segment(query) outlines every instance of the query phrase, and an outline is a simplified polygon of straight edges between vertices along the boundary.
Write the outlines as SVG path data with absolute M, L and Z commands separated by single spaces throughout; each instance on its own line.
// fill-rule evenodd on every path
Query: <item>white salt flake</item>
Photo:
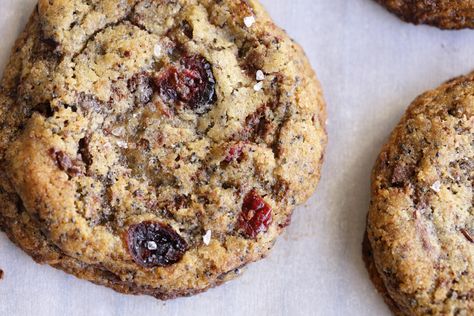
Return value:
M 124 132 L 124 128 L 122 127 L 119 127 L 115 128 L 111 131 L 112 135 L 116 136 L 120 136 L 123 135 Z
M 125 148 L 128 148 L 128 143 L 122 140 L 117 140 L 117 142 L 116 142 L 119 147 L 127 149 Z
M 244 18 L 244 23 L 246 27 L 250 28 L 255 22 L 256 21 L 254 16 L 248 16 Z
M 438 193 L 439 191 L 440 193 L 441 187 L 441 183 L 440 181 L 436 181 L 431 187 L 432 190 Z
M 253 89 L 258 92 L 259 91 L 263 88 L 263 82 L 262 81 L 258 82 L 258 83 L 254 85 Z
M 147 245 L 147 249 L 150 250 L 156 250 L 158 248 L 156 242 L 152 241 L 148 241 L 146 247 Z
M 153 52 L 156 58 L 157 57 L 161 57 L 162 49 L 161 45 L 159 44 L 155 44 L 154 46 L 154 50 Z
M 259 81 L 263 81 L 265 79 L 265 75 L 262 70 L 258 70 L 256 73 L 256 80 Z
M 209 245 L 211 240 L 212 235 L 212 231 L 211 230 L 207 230 L 206 234 L 203 237 L 203 241 L 205 245 Z

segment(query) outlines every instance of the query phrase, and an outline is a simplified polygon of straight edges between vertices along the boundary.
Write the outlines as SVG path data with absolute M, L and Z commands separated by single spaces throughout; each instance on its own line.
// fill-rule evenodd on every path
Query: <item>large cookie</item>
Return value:
M 257 1 L 233 0 L 127 0 L 40 0 L 25 30 L 17 42 L 2 82 L 0 93 L 0 226 L 10 238 L 38 262 L 48 264 L 80 277 L 125 293 L 148 294 L 163 299 L 197 293 L 235 277 L 243 266 L 266 255 L 283 229 L 289 224 L 292 210 L 311 195 L 317 184 L 327 138 L 324 126 L 325 108 L 319 84 L 303 52 L 282 30 L 275 26 Z
M 414 101 L 384 147 L 373 170 L 372 183 L 372 196 L 367 225 L 368 240 L 364 247 L 364 255 L 372 278 L 377 287 L 385 296 L 386 300 L 399 315 L 472 315 L 474 311 L 474 90 L 474 73 L 450 81 L 435 90 L 425 93 Z
M 474 0 L 386 0 L 375 0 L 383 5 L 390 11 L 398 16 L 405 21 L 417 24 L 426 24 L 438 27 L 444 29 L 474 28 Z

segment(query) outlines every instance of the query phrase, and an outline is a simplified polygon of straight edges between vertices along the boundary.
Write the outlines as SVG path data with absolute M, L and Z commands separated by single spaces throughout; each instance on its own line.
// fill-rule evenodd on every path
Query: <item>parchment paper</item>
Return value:
M 0 281 L 0 315 L 224 315 L 390 315 L 381 298 L 374 290 L 361 260 L 361 245 L 369 199 L 369 177 L 371 168 L 379 150 L 407 106 L 416 96 L 446 80 L 474 69 L 474 31 L 442 31 L 426 26 L 414 26 L 403 23 L 370 0 L 262 0 L 275 20 L 304 47 L 323 85 L 328 106 L 330 143 L 327 152 L 322 180 L 317 191 L 310 201 L 295 212 L 292 225 L 278 242 L 269 258 L 252 265 L 239 279 L 195 297 L 162 302 L 149 297 L 126 296 L 75 278 L 50 267 L 37 264 L 0 233 L 0 268 L 5 271 L 4 279 Z M 12 45 L 34 7 L 36 0 L 0 0 L 0 70 L 4 67 Z

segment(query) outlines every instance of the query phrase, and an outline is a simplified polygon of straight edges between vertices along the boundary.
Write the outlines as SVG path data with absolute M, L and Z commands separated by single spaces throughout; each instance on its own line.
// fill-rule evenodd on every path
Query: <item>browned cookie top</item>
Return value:
M 38 261 L 48 263 L 83 278 L 126 292 L 151 294 L 163 298 L 199 292 L 228 279 L 230 271 L 265 256 L 284 227 L 288 225 L 293 208 L 308 198 L 317 184 L 326 140 L 324 105 L 318 83 L 302 50 L 274 25 L 257 1 L 233 0 L 73 0 L 41 1 L 15 47 L 0 89 L 0 207 L 0 225 L 14 241 Z
M 404 20 L 416 24 L 429 24 L 444 29 L 474 28 L 474 0 L 375 0 L 388 8 L 392 12 Z
M 433 91 L 425 93 L 414 101 L 382 150 L 373 172 L 372 199 L 369 213 L 367 230 L 375 266 L 390 298 L 402 315 L 472 315 L 474 311 L 474 92 L 474 74 L 452 80 Z

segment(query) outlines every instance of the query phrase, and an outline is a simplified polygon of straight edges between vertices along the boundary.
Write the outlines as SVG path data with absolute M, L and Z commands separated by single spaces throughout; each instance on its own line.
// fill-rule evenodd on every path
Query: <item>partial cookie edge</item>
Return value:
M 391 298 L 385 285 L 382 278 L 377 270 L 373 256 L 372 248 L 369 241 L 367 232 L 365 230 L 362 245 L 362 258 L 363 260 L 370 279 L 376 290 L 382 297 L 384 301 L 388 306 L 395 316 L 404 316 L 395 301 Z
M 460 21 L 457 22 L 452 19 L 445 16 L 439 16 L 438 14 L 430 15 L 425 14 L 419 17 L 412 9 L 407 7 L 404 10 L 403 5 L 399 6 L 394 6 L 387 3 L 387 0 L 374 0 L 386 9 L 391 13 L 396 16 L 403 21 L 415 25 L 426 25 L 438 28 L 442 30 L 455 30 L 470 29 L 474 29 L 474 23 L 467 23 L 467 18 L 461 17 L 457 17 Z

